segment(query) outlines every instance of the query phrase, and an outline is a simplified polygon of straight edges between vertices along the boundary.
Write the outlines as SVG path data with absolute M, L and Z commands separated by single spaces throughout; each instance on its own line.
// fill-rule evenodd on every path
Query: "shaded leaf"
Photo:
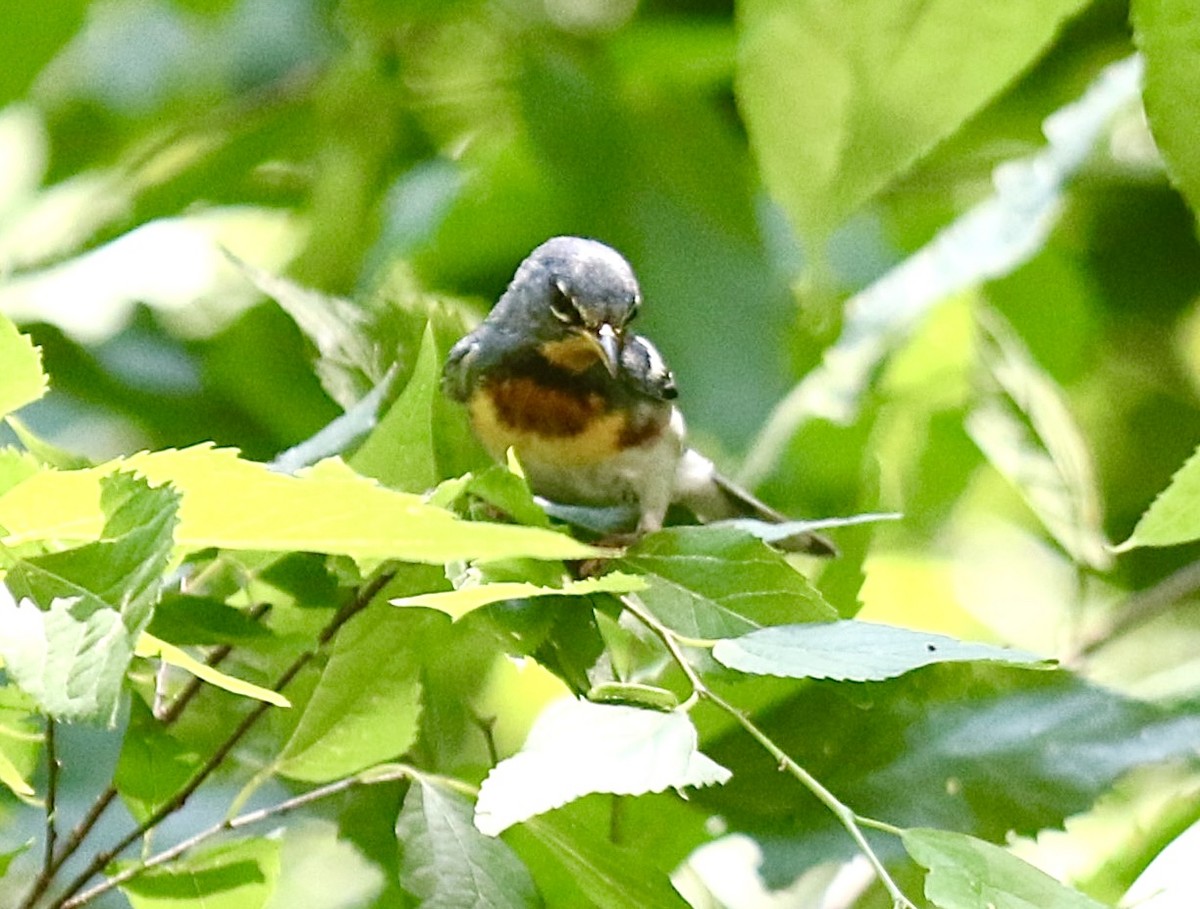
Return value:
M 175 738 L 163 723 L 156 719 L 149 708 L 135 696 L 131 701 L 130 715 L 113 778 L 113 782 L 125 805 L 137 821 L 143 821 L 171 799 L 192 775 L 201 762 L 202 756 Z
M 990 379 L 981 392 L 981 399 L 967 416 L 966 429 L 991 464 L 1015 487 L 1046 528 L 1074 560 L 1102 571 L 1113 562 L 1102 527 L 1101 505 L 1091 455 L 1071 415 L 1062 391 L 1033 361 L 1020 339 L 997 314 L 980 312 L 980 357 Z
M 655 533 L 632 547 L 618 565 L 644 576 L 650 587 L 637 595 L 659 620 L 684 635 L 709 639 L 733 637 L 766 625 L 803 621 L 829 621 L 837 615 L 805 578 L 790 565 L 782 555 L 740 529 L 714 527 L 676 527 Z
M 296 727 L 278 759 L 276 770 L 287 777 L 318 783 L 335 779 L 403 754 L 416 742 L 422 694 L 420 675 L 422 653 L 437 650 L 446 620 L 429 612 L 396 610 L 377 604 L 351 619 L 338 633 L 330 657 Z
M 1190 541 L 1200 537 L 1200 447 L 1174 476 L 1167 488 L 1160 493 L 1138 522 L 1130 538 L 1119 546 L 1122 551 L 1141 546 L 1166 546 Z
M 171 592 L 166 592 L 159 601 L 148 629 L 150 634 L 179 646 L 196 645 L 245 644 L 271 637 L 271 631 L 263 624 L 256 621 L 244 611 L 216 599 Z
M 460 909 L 465 906 L 483 909 L 518 909 L 542 905 L 528 871 L 510 847 L 501 840 L 481 834 L 472 823 L 472 806 L 463 796 L 437 788 L 418 776 L 410 787 L 396 824 L 396 834 L 402 848 L 401 882 L 405 889 L 419 898 L 421 909 Z
M 1085 0 L 1018 0 L 999 5 L 960 4 L 954 0 L 885 0 L 867 5 L 828 5 L 816 0 L 743 0 L 738 5 L 739 35 L 736 93 L 766 184 L 800 232 L 821 239 L 1013 83 L 1050 45 L 1066 20 L 1086 6 Z
M 698 751 L 696 731 L 687 714 L 681 711 L 663 712 L 570 699 L 554 702 L 539 715 L 521 751 L 494 767 L 481 787 L 474 820 L 478 829 L 493 836 L 516 823 L 593 792 L 634 795 L 674 788 L 707 786 L 727 782 L 729 772 Z
M 183 903 L 202 906 L 206 909 L 261 909 L 271 897 L 280 873 L 280 843 L 278 839 L 255 838 L 238 840 L 190 854 L 185 858 L 148 871 L 119 886 L 135 909 L 172 909 Z
M 929 870 L 925 885 L 925 895 L 940 909 L 1088 909 L 1105 909 L 1102 904 L 1066 886 L 1002 848 L 969 836 L 942 830 L 917 828 L 903 831 L 901 837 L 905 847 L 914 860 Z
M 990 661 L 1045 667 L 1050 664 L 1035 655 L 1014 649 L 962 641 L 942 635 L 859 621 L 846 621 L 777 626 L 761 629 L 738 638 L 718 641 L 713 650 L 714 658 L 727 667 L 750 673 L 791 678 L 812 678 L 848 681 L 873 681 L 894 677 L 921 667 L 943 662 Z
M 684 909 L 688 904 L 672 885 L 668 876 L 649 862 L 644 851 L 623 846 L 593 832 L 559 810 L 529 820 L 511 831 L 512 842 L 526 858 L 536 879 L 546 889 L 543 879 L 553 878 L 554 883 L 564 889 L 562 905 L 582 905 L 581 896 L 602 909 Z
M 181 669 L 209 684 L 238 695 L 264 701 L 279 707 L 291 707 L 290 701 L 282 694 L 227 674 L 193 657 L 180 648 L 157 638 L 147 632 L 143 632 L 138 639 L 134 655 L 145 658 L 157 658 L 167 664 Z
M 1200 211 L 1200 132 L 1194 113 L 1200 106 L 1200 17 L 1194 4 L 1186 0 L 1134 0 L 1131 7 L 1135 39 L 1146 60 L 1145 106 L 1149 124 L 1173 180 L 1188 201 L 1194 213 Z
M 41 352 L 8 318 L 0 313 L 0 416 L 4 416 L 41 397 L 47 389 L 47 378 L 42 371 Z
M 142 453 L 82 471 L 42 471 L 0 496 L 0 526 L 9 532 L 0 541 L 8 547 L 33 540 L 79 541 L 98 538 L 103 520 L 98 504 L 100 478 L 117 470 L 135 471 L 157 484 L 170 482 L 182 496 L 175 544 L 187 552 L 213 547 L 277 552 L 305 551 L 341 554 L 364 559 L 390 558 L 439 564 L 454 559 L 525 557 L 558 559 L 598 557 L 604 553 L 567 536 L 537 528 L 463 521 L 414 495 L 386 489 L 354 472 L 337 459 L 326 460 L 294 477 L 275 473 L 264 465 L 239 458 L 234 451 L 203 445 L 187 449 Z
M 598 592 L 623 593 L 644 590 L 647 585 L 640 577 L 619 572 L 612 572 L 602 576 L 567 581 L 559 588 L 542 586 L 525 582 L 495 582 L 463 587 L 457 590 L 414 595 L 391 600 L 392 605 L 428 607 L 442 611 L 456 620 L 473 610 L 490 604 L 506 600 L 553 595 L 568 596 L 584 596 Z

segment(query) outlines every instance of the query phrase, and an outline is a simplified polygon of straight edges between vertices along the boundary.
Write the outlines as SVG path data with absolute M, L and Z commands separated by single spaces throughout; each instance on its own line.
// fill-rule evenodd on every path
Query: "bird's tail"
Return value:
M 774 524 L 788 523 L 790 518 L 760 500 L 719 473 L 711 461 L 689 448 L 681 461 L 676 482 L 676 498 L 704 522 L 741 518 L 751 518 Z M 779 540 L 773 540 L 772 545 L 785 551 L 802 552 L 825 557 L 837 556 L 838 550 L 834 543 L 823 535 L 812 531 L 802 531 Z

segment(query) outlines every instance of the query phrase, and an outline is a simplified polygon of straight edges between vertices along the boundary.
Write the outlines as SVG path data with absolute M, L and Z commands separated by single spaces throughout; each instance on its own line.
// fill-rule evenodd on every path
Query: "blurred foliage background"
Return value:
M 1088 676 L 1142 697 L 1178 704 L 1200 694 L 1200 631 L 1191 588 L 1172 609 L 1115 634 L 1125 603 L 1196 560 L 1196 545 L 1112 555 L 1055 533 L 1033 481 L 996 470 L 1021 442 L 982 443 L 978 415 L 1010 367 L 1057 402 L 1095 465 L 1052 482 L 1095 541 L 1121 541 L 1200 440 L 1200 253 L 1196 238 L 1195 109 L 1184 88 L 1200 84 L 1196 13 L 1165 0 L 1136 4 L 1137 43 L 1150 54 L 1146 104 L 1122 104 L 1045 210 L 1015 216 L 1014 232 L 1037 227 L 1031 247 L 1001 267 L 988 267 L 988 241 L 965 250 L 970 280 L 920 309 L 870 365 L 849 417 L 834 419 L 818 406 L 794 420 L 776 406 L 849 330 L 847 304 L 1005 187 L 999 167 L 1045 150 L 1044 121 L 1136 49 L 1128 4 L 1112 0 L 930 5 L 891 0 L 843 4 L 776 0 L 64 0 L 46 4 L 2 0 L 0 43 L 0 306 L 42 345 L 53 391 L 21 415 L 46 439 L 94 458 L 213 440 L 264 460 L 313 434 L 340 412 L 313 374 L 307 339 L 228 255 L 363 306 L 413 305 L 427 294 L 460 299 L 482 314 L 530 248 L 555 233 L 590 235 L 619 248 L 637 269 L 647 303 L 640 326 L 673 365 L 696 443 L 783 509 L 810 517 L 896 510 L 904 520 L 842 536 L 848 556 L 820 579 L 832 600 L 867 617 L 1009 641 L 1083 662 Z M 1007 389 L 1006 405 L 1028 424 L 1036 407 Z M 417 335 L 395 351 L 410 366 Z

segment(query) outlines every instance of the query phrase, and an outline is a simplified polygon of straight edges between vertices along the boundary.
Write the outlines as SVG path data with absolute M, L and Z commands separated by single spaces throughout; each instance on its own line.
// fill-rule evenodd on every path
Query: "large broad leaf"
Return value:
M 1150 126 L 1173 179 L 1186 197 L 1194 212 L 1200 211 L 1200 130 L 1194 113 L 1200 106 L 1200 10 L 1189 0 L 1135 0 L 1131 5 L 1136 40 L 1146 59 L 1145 105 Z
M 868 4 L 829 4 L 814 0 L 741 0 L 738 5 L 739 38 L 736 94 L 768 187 L 801 232 L 822 238 L 1014 82 L 1049 46 L 1065 21 L 1087 5 L 1086 0 L 1014 0 L 1001 4 L 962 3 L 957 0 L 881 0 Z
M 1120 545 L 1120 549 L 1125 550 L 1140 546 L 1164 546 L 1187 542 L 1200 537 L 1200 448 L 1193 455 L 1175 475 L 1170 484 L 1156 499 L 1142 516 L 1129 539 Z
M 1063 824 L 1064 819 L 1089 808 L 1119 777 L 1134 767 L 1192 754 L 1200 744 L 1200 718 L 1191 709 L 1165 710 L 1094 687 L 1065 672 L 1027 672 L 1006 667 L 945 664 L 868 686 L 815 681 L 756 714 L 756 721 L 788 753 L 856 811 L 899 825 L 950 829 L 1002 843 L 1011 830 L 1024 835 Z M 751 832 L 771 829 L 774 835 L 764 842 L 766 875 L 776 884 L 791 879 L 805 866 L 852 853 L 854 847 L 825 807 L 798 785 L 789 783 L 755 743 L 738 730 L 723 730 L 717 739 L 704 742 L 705 752 L 735 772 L 727 786 L 694 792 L 692 799 L 724 812 L 733 826 Z M 781 681 L 761 679 L 738 686 L 744 700 L 757 689 L 779 696 Z
M 420 656 L 441 646 L 446 619 L 428 611 L 396 610 L 379 603 L 349 621 L 338 633 L 331 655 L 295 729 L 277 761 L 277 772 L 295 779 L 317 782 L 335 779 L 405 753 L 416 741 L 421 703 Z
M 396 824 L 396 834 L 402 850 L 400 879 L 405 889 L 420 899 L 420 909 L 459 909 L 467 906 L 482 909 L 521 909 L 539 906 L 541 902 L 528 871 L 509 846 L 499 839 L 483 835 L 472 824 L 472 805 L 460 795 L 442 790 L 418 777 L 411 786 Z
M 1062 391 L 1034 362 L 1018 336 L 995 313 L 980 313 L 980 356 L 988 376 L 979 401 L 966 420 L 967 431 L 993 466 L 1012 483 L 1057 542 L 1078 562 L 1101 571 L 1111 565 L 1112 559 L 1102 527 L 1100 499 L 1090 453 L 1069 411 Z
M 536 721 L 522 750 L 494 767 L 481 787 L 475 818 L 477 828 L 493 836 L 516 823 L 593 792 L 634 795 L 672 788 L 699 787 L 723 783 L 729 779 L 729 772 L 698 751 L 696 730 L 684 711 L 665 712 L 563 699 L 547 707 Z
M 174 737 L 165 725 L 158 720 L 140 698 L 134 697 L 131 701 L 129 718 L 113 780 L 123 802 L 135 819 L 141 822 L 170 801 L 193 774 L 204 757 Z
M 782 555 L 743 531 L 718 527 L 677 527 L 651 535 L 630 550 L 619 564 L 644 576 L 650 587 L 637 595 L 660 620 L 684 635 L 711 639 L 733 637 L 763 626 L 801 621 L 827 621 L 836 618 L 836 612 Z
M 179 497 L 168 488 L 151 489 L 144 480 L 118 473 L 101 480 L 102 509 L 107 516 L 103 541 L 9 564 L 5 588 L 0 588 L 0 656 L 6 661 L 8 674 L 51 715 L 66 719 L 102 718 L 112 722 L 123 677 L 138 639 L 150 619 L 153 604 L 172 549 L 172 534 Z
M 603 909 L 684 909 L 688 904 L 672 885 L 668 875 L 652 865 L 647 850 L 630 848 L 597 833 L 561 810 L 531 819 L 510 832 L 511 839 L 526 861 L 551 905 L 594 905 Z
M 0 418 L 41 397 L 46 392 L 47 380 L 42 370 L 40 350 L 34 346 L 27 336 L 20 334 L 12 322 L 0 313 Z
M 961 216 L 915 253 L 846 303 L 842 336 L 825 354 L 819 367 L 808 374 L 776 407 L 752 446 L 739 476 L 745 482 L 756 485 L 776 466 L 792 437 L 803 424 L 820 417 L 842 426 L 854 422 L 866 391 L 881 362 L 910 337 L 937 303 L 987 280 L 1006 275 L 1040 251 L 1061 214 L 1064 185 L 1088 159 L 1116 113 L 1138 99 L 1141 81 L 1141 59 L 1135 55 L 1103 69 L 1083 96 L 1048 117 L 1043 126 L 1049 145 L 1034 156 L 1001 164 L 992 174 L 996 193 Z
M 185 904 L 212 909 L 261 909 L 271 897 L 280 873 L 280 843 L 279 839 L 255 838 L 235 841 L 195 853 L 170 864 L 152 869 L 120 886 L 134 909 L 169 909 Z
M 811 678 L 850 681 L 876 681 L 894 677 L 921 667 L 943 662 L 992 661 L 1044 667 L 1045 661 L 1030 653 L 985 644 L 962 641 L 942 635 L 859 621 L 846 621 L 777 626 L 761 629 L 738 638 L 718 641 L 713 650 L 714 657 L 725 666 L 747 673 L 793 678 Z
M 118 470 L 136 471 L 156 484 L 169 483 L 182 494 L 175 544 L 184 551 L 216 547 L 276 552 L 307 551 L 341 554 L 363 559 L 389 558 L 438 564 L 452 559 L 539 558 L 592 558 L 605 553 L 564 535 L 537 528 L 463 521 L 414 495 L 389 490 L 349 469 L 337 459 L 326 460 L 294 477 L 273 472 L 265 465 L 241 459 L 236 452 L 204 445 L 187 449 L 142 453 L 81 471 L 45 471 L 28 478 L 0 496 L 0 526 L 8 532 L 0 542 L 10 546 L 31 541 L 80 541 L 97 539 L 104 519 L 98 503 L 100 478 Z
M 423 492 L 433 487 L 440 478 L 434 444 L 434 400 L 439 395 L 440 363 L 431 325 L 426 327 L 416 363 L 405 388 L 374 430 L 349 461 L 361 473 L 376 478 L 389 487 L 414 492 Z
M 925 884 L 925 895 L 940 909 L 1084 909 L 1105 909 L 1100 903 L 1067 887 L 1002 848 L 966 835 L 936 829 L 911 829 L 903 832 L 902 841 L 909 854 L 929 871 Z

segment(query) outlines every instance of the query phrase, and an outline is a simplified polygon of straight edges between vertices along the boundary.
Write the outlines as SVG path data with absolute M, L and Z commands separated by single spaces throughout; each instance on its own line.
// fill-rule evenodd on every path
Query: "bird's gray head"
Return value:
M 614 376 L 620 364 L 625 327 L 636 315 L 641 303 L 640 289 L 629 263 L 616 251 L 597 241 L 573 237 L 555 237 L 536 247 L 521 264 L 507 290 L 489 316 L 488 322 L 509 327 L 537 340 L 547 358 L 569 369 L 582 370 L 599 360 Z

